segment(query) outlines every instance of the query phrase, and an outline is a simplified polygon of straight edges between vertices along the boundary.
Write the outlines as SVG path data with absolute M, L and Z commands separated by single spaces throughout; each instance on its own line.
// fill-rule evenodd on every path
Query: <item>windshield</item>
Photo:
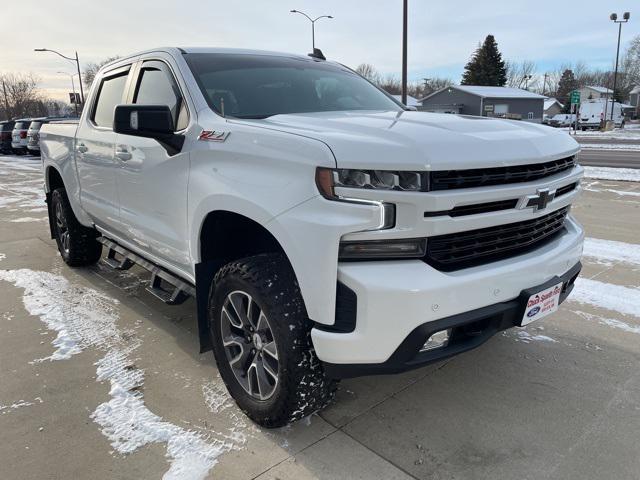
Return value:
M 366 80 L 345 67 L 329 63 L 301 58 L 267 55 L 191 53 L 184 56 L 211 108 L 224 115 L 242 118 L 264 118 L 278 114 L 358 110 L 385 110 L 400 111 L 402 107 Z

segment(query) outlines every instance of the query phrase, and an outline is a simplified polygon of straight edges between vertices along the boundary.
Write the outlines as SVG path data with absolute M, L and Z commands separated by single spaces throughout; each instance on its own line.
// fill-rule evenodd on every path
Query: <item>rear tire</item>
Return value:
M 72 267 L 85 266 L 96 263 L 100 258 L 103 246 L 97 241 L 98 232 L 94 229 L 85 227 L 79 223 L 73 212 L 64 188 L 58 188 L 52 192 L 50 213 L 54 236 L 60 253 L 65 263 Z
M 295 276 L 286 258 L 280 254 L 263 254 L 232 262 L 224 266 L 216 275 L 210 290 L 208 311 L 215 359 L 221 376 L 235 402 L 252 420 L 264 427 L 271 428 L 280 427 L 314 413 L 329 404 L 335 393 L 337 382 L 327 378 L 313 348 L 311 337 L 312 322 L 308 318 Z

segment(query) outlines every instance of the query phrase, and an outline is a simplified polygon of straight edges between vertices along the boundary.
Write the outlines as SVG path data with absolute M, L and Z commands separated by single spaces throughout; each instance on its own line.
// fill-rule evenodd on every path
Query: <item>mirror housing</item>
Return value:
M 120 134 L 155 139 L 166 149 L 168 154 L 172 156 L 180 152 L 184 143 L 184 136 L 174 134 L 174 124 L 170 109 L 167 105 L 147 105 L 127 104 L 125 105 L 116 105 L 114 113 L 114 132 Z

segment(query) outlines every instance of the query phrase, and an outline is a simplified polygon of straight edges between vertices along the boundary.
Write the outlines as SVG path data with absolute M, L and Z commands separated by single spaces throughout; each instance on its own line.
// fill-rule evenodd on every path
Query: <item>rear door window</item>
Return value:
M 14 127 L 15 130 L 23 130 L 28 129 L 30 122 L 17 122 Z
M 163 63 L 158 61 L 151 61 L 144 63 L 140 73 L 137 87 L 134 98 L 134 103 L 144 105 L 167 105 L 171 111 L 175 130 L 178 131 L 187 127 L 188 121 L 186 106 L 179 89 L 171 73 Z
M 40 122 L 32 122 L 29 127 L 31 129 L 39 129 L 41 127 L 42 123 Z
M 125 89 L 128 71 L 117 75 L 103 79 L 100 87 L 93 114 L 92 120 L 97 126 L 109 128 L 113 128 L 114 110 L 116 105 L 123 103 L 123 94 Z

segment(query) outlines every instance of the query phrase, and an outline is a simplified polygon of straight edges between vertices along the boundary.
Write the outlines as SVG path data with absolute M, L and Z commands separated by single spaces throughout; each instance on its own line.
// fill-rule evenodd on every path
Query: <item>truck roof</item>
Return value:
M 117 59 L 103 66 L 106 67 L 116 64 L 130 58 L 149 53 L 160 52 L 166 52 L 178 56 L 185 53 L 207 53 L 247 55 L 284 56 L 310 60 L 310 58 L 306 55 L 283 52 L 251 49 L 231 48 L 205 47 L 159 47 L 133 53 Z

